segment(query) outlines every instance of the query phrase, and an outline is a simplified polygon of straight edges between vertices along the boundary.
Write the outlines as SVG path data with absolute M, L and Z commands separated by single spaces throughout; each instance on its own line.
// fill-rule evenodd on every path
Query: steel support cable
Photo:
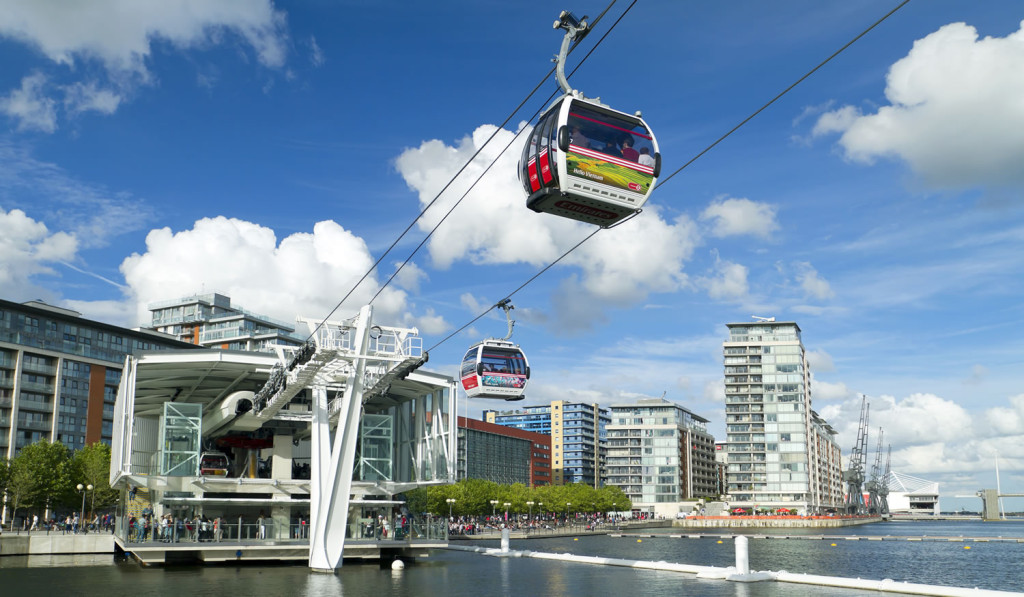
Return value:
M 667 177 L 663 179 L 656 185 L 655 189 L 659 188 L 670 180 L 677 174 L 708 152 L 740 128 L 821 68 L 888 18 L 909 2 L 911 0 L 903 0 L 902 2 L 817 65 L 746 118 L 716 140 Z
M 406 258 L 372 297 L 368 303 L 372 304 L 376 299 L 427 242 L 441 225 L 461 203 L 520 136 L 524 129 L 517 132 L 514 136 L 499 153 L 476 178 L 468 188 Z M 570 77 L 575 73 L 618 24 L 629 10 L 636 4 L 637 0 L 633 1 L 590 50 L 570 73 Z M 528 121 L 533 121 L 558 93 L 551 94 L 547 100 L 534 113 Z M 530 94 L 527 99 L 532 96 L 554 71 L 553 68 Z M 590 27 L 595 26 L 600 19 L 617 0 L 613 1 Z M 489 143 L 498 132 L 494 132 L 481 149 Z M 479 150 L 469 161 L 463 169 L 478 155 Z M 460 170 L 455 176 L 456 177 L 464 170 Z M 487 313 L 485 311 L 481 316 Z
M 656 185 L 655 189 L 659 188 L 677 174 L 707 153 L 722 141 L 739 129 L 818 70 L 852 45 L 907 4 L 910 0 L 903 1 L 797 80 L 700 152 L 671 174 Z M 603 229 L 598 228 L 551 263 L 543 268 L 512 292 L 505 297 L 510 298 L 571 253 Z M 491 307 L 457 330 L 434 345 L 428 350 L 433 350 L 493 310 L 495 306 Z
M 535 280 L 567 256 L 576 249 L 602 230 L 602 228 L 597 228 L 588 235 L 582 239 L 575 245 L 555 260 L 540 270 L 514 290 L 505 297 L 510 298 Z M 492 306 L 464 325 L 450 334 L 446 337 L 429 348 L 426 352 L 430 352 L 462 331 L 483 317 L 497 306 L 497 304 Z
M 552 68 L 527 96 L 520 103 L 513 111 L 470 158 L 466 162 L 414 219 L 385 251 L 371 266 L 327 315 L 322 319 L 306 339 L 307 343 L 327 321 L 355 291 L 404 237 L 423 216 L 436 202 L 440 197 L 474 160 L 490 142 L 508 123 L 554 72 L 556 68 Z M 370 302 L 376 299 L 383 290 L 394 278 L 401 269 L 424 244 L 425 240 L 417 246 L 412 254 L 378 291 Z M 596 25 L 618 0 L 613 0 L 595 20 L 591 26 Z M 594 50 L 591 49 L 580 64 L 587 59 Z M 578 40 L 569 51 L 570 53 L 575 49 L 579 42 Z M 450 210 L 441 221 L 442 223 L 452 211 Z M 598 44 L 607 37 L 607 33 L 599 40 Z M 638 1 L 634 0 L 626 12 Z M 621 15 L 615 23 L 616 25 L 621 19 Z M 431 235 L 436 229 L 437 225 L 431 232 Z

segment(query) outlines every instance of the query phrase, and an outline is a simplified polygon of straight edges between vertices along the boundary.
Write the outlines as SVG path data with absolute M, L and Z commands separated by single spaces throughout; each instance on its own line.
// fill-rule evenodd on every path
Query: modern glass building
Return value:
M 840 448 L 835 440 L 836 433 L 811 407 L 811 379 L 799 326 L 794 322 L 776 322 L 771 319 L 748 323 L 728 323 L 729 337 L 723 344 L 727 435 L 727 489 L 731 507 L 750 509 L 771 509 L 785 508 L 806 514 L 841 508 L 843 501 Z
M 714 439 L 707 431 L 707 420 L 672 402 L 662 399 L 642 399 L 632 404 L 611 405 L 611 423 L 608 427 L 607 484 L 620 487 L 631 500 L 635 511 L 672 518 L 680 511 L 680 502 L 707 497 L 718 498 L 718 489 Z
M 230 297 L 215 293 L 209 293 L 160 302 L 149 305 L 152 318 L 150 328 L 173 336 L 185 342 L 211 348 L 251 351 L 272 351 L 274 345 L 301 346 L 307 338 L 297 334 L 294 325 L 232 306 Z
M 459 480 L 467 478 L 482 479 L 508 485 L 518 483 L 531 487 L 551 484 L 551 436 L 476 420 L 458 417 L 457 476 Z
M 553 401 L 547 406 L 531 406 L 511 411 L 484 410 L 484 417 L 487 422 L 551 435 L 551 464 L 553 484 L 582 483 L 596 488 L 604 485 L 602 475 L 607 426 L 610 422 L 607 409 L 595 404 L 576 403 L 565 401 Z
M 126 355 L 144 351 L 197 348 L 160 333 L 127 329 L 83 318 L 78 312 L 35 301 L 20 303 L 0 300 L 0 457 L 12 458 L 25 446 L 40 440 L 59 441 L 74 450 L 96 442 L 111 443 L 114 403 Z

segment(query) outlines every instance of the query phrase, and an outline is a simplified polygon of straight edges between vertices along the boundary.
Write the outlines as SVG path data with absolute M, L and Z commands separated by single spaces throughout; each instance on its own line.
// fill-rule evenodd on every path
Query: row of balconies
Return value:
M 761 383 L 763 378 L 761 374 L 753 374 L 749 375 L 726 375 L 725 380 L 725 384 L 741 384 L 754 383 L 758 384 Z
M 23 398 L 19 401 L 19 410 L 28 410 L 40 412 L 52 412 L 53 408 L 53 402 L 44 402 L 33 400 L 27 400 Z
M 29 373 L 34 373 L 48 375 L 52 376 L 56 375 L 56 366 L 48 363 L 38 363 L 31 359 L 23 359 L 22 366 L 22 372 Z

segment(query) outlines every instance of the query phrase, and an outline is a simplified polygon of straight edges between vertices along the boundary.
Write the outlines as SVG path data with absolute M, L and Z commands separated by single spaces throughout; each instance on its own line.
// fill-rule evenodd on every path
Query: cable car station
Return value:
M 118 547 L 147 565 L 179 561 L 307 560 L 312 569 L 331 572 L 340 567 L 343 558 L 408 558 L 447 543 L 447 530 L 441 519 L 409 510 L 403 492 L 428 485 L 455 482 L 455 379 L 419 369 L 427 360 L 417 330 L 378 325 L 372 322 L 372 307 L 367 306 L 351 319 L 319 323 L 306 319 L 312 338 L 303 348 L 279 347 L 276 354 L 233 351 L 163 351 L 128 357 L 115 405 L 110 482 L 123 493 L 114 537 Z

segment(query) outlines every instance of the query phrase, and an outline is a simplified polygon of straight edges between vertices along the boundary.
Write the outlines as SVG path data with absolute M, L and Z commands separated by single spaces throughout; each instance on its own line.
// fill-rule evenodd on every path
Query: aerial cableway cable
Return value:
M 520 136 L 524 129 L 517 132 L 499 153 L 476 178 L 466 190 L 422 240 L 374 295 L 369 302 L 372 303 L 411 260 L 440 226 L 462 202 L 468 195 Z M 571 74 L 575 73 L 612 31 L 635 4 L 638 0 L 634 0 L 610 27 L 573 70 Z M 458 176 L 477 156 L 511 118 L 511 116 L 488 139 L 446 186 L 423 211 L 427 210 Z M 554 67 L 545 77 L 530 93 L 515 111 L 517 112 L 529 98 L 533 96 L 544 82 L 555 72 Z M 542 106 L 534 112 L 529 121 L 536 119 L 543 109 L 543 105 L 550 103 L 557 93 L 553 93 Z M 613 1 L 590 27 L 595 25 L 615 2 Z
M 844 51 L 908 3 L 910 0 L 903 1 L 852 39 L 766 103 L 685 163 L 679 168 L 661 180 L 655 188 L 659 188 L 670 180 L 676 175 L 712 149 L 767 108 Z
M 481 146 L 452 177 L 385 251 L 371 266 L 327 315 L 321 321 L 307 337 L 306 341 L 308 344 L 316 333 L 379 265 L 412 228 L 437 201 L 441 196 L 477 157 L 490 142 L 511 120 L 555 71 L 554 66 L 545 76 L 491 135 Z M 454 205 L 409 256 L 378 291 L 370 301 L 372 303 L 423 245 L 430 236 L 454 209 Z M 580 63 L 581 65 L 605 38 L 611 30 L 623 18 L 621 16 L 587 54 Z M 618 0 L 613 0 L 593 22 L 595 26 Z M 623 16 L 635 5 L 637 0 L 633 0 L 629 7 L 624 11 Z M 507 150 L 508 144 L 498 158 Z M 575 49 L 578 44 L 574 44 L 571 51 Z M 479 176 L 473 185 L 480 180 Z M 462 201 L 461 197 L 456 206 Z M 482 177 L 486 170 L 480 176 Z
M 911 0 L 903 0 L 898 5 L 877 20 L 778 94 L 709 145 L 657 184 L 657 189 L 720 143 L 820 69 L 906 5 Z M 598 228 L 545 267 L 540 270 L 514 290 L 505 296 L 509 299 L 582 245 L 603 228 Z M 454 332 L 432 346 L 428 351 L 435 349 L 483 317 L 499 305 L 493 305 Z

